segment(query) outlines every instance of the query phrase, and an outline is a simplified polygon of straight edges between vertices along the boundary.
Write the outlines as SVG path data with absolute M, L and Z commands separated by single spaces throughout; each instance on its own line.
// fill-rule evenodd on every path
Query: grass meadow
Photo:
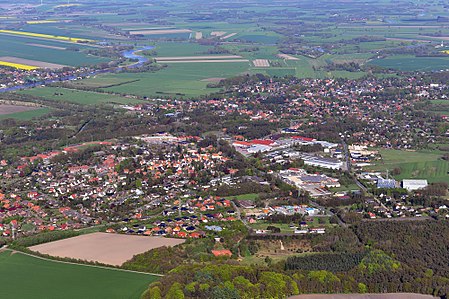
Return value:
M 110 299 L 139 298 L 150 283 L 156 281 L 157 277 L 145 274 L 134 273 L 118 270 L 63 263 L 31 257 L 18 252 L 13 254 L 11 251 L 4 251 L 0 253 L 0 274 L 3 278 L 2 287 L 2 295 L 6 298 L 20 298 L 24 299 L 33 298 L 64 298 L 68 299 L 83 298 L 104 298 Z
M 382 161 L 371 167 L 370 170 L 381 171 L 392 170 L 395 168 L 401 168 L 401 174 L 394 176 L 396 180 L 409 179 L 426 179 L 430 182 L 444 182 L 449 183 L 449 161 L 442 160 L 441 158 L 444 153 L 439 151 L 417 151 L 413 152 L 387 149 L 381 149 L 380 153 L 382 156 Z
M 124 93 L 142 96 L 183 96 L 192 97 L 211 93 L 218 90 L 206 87 L 210 82 L 202 81 L 209 78 L 225 78 L 237 75 L 248 71 L 248 62 L 230 62 L 228 63 L 183 63 L 171 64 L 166 68 L 154 73 L 131 73 L 107 74 L 78 82 L 76 83 L 91 86 L 98 86 L 99 82 L 105 83 L 109 82 L 108 80 L 114 81 L 118 79 L 124 82 L 131 82 L 123 85 L 104 88 L 105 91 L 110 91 L 118 93 Z
M 51 108 L 38 108 L 38 109 L 27 111 L 13 113 L 0 115 L 0 120 L 12 118 L 12 119 L 23 120 L 32 120 L 30 119 L 41 117 L 51 112 Z
M 135 99 L 123 97 L 116 95 L 86 91 L 76 90 L 64 88 L 52 87 L 41 87 L 20 91 L 19 93 L 23 94 L 27 94 L 40 97 L 47 99 L 59 101 L 66 101 L 81 104 L 97 104 L 106 103 L 129 104 L 133 104 L 142 102 L 142 101 Z

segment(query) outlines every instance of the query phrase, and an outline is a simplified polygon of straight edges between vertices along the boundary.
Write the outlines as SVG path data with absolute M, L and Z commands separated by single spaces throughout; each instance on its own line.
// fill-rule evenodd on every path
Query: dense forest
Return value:
M 449 257 L 448 253 L 449 243 L 449 223 L 445 221 L 363 221 L 351 228 L 340 228 L 326 236 L 318 236 L 310 240 L 318 253 L 292 256 L 273 264 L 271 260 L 266 265 L 254 264 L 247 266 L 238 263 L 235 259 L 225 260 L 212 259 L 187 265 L 185 264 L 172 269 L 160 281 L 153 283 L 145 293 L 143 298 L 282 298 L 292 295 L 306 293 L 319 293 L 412 292 L 430 294 L 446 298 L 449 293 Z M 171 250 L 157 253 L 153 250 L 152 255 L 146 254 L 139 257 L 141 263 L 152 263 L 171 264 Z M 251 255 L 258 251 L 257 246 L 252 246 Z M 156 254 L 160 259 L 153 259 Z M 152 268 L 138 270 L 148 270 Z

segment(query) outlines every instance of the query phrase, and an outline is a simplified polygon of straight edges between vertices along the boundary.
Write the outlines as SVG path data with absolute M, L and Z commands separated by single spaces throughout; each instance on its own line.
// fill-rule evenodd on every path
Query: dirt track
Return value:
M 53 256 L 66 257 L 77 259 L 100 262 L 106 264 L 119 266 L 137 254 L 142 253 L 151 249 L 166 246 L 174 246 L 183 243 L 185 240 L 168 238 L 140 236 L 102 233 L 92 233 L 71 238 L 33 246 L 28 249 Z

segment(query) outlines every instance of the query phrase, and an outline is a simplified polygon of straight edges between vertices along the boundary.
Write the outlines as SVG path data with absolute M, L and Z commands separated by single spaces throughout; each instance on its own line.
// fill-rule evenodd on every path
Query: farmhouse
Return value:
M 231 257 L 232 256 L 232 252 L 230 250 L 226 249 L 222 250 L 213 250 L 211 251 L 214 256 L 217 257 L 223 256 L 227 257 Z

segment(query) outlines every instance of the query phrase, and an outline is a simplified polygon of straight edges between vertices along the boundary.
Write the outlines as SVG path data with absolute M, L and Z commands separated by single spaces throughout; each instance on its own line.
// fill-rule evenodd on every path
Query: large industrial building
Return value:
M 427 180 L 413 179 L 404 179 L 402 182 L 402 187 L 407 190 L 410 191 L 412 191 L 422 189 L 427 187 L 428 186 L 428 182 Z

